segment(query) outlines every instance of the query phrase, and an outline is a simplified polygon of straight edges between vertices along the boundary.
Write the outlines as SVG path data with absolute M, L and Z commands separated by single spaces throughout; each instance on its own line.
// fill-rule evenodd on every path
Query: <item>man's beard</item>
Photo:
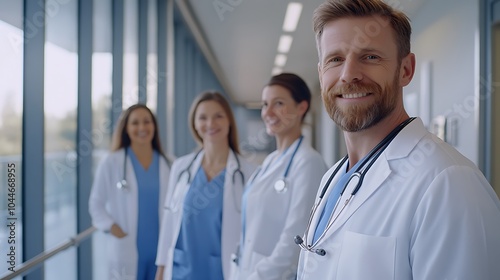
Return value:
M 392 85 L 387 84 L 384 91 L 378 84 L 374 83 L 365 84 L 361 83 L 351 83 L 338 88 L 332 88 L 326 92 L 322 91 L 322 96 L 325 107 L 332 120 L 343 130 L 349 132 L 355 132 L 372 127 L 378 123 L 391 113 L 396 108 L 398 95 L 398 86 L 399 68 L 393 79 Z M 371 104 L 361 104 L 351 105 L 347 107 L 340 107 L 335 103 L 340 94 L 348 94 L 351 93 L 371 93 L 371 98 L 375 98 L 375 102 Z

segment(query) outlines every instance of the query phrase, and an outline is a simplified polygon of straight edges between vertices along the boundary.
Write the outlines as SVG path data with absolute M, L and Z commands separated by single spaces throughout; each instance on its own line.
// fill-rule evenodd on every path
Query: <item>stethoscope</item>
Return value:
M 303 243 L 308 240 L 308 234 L 311 228 L 312 220 L 320 204 L 332 181 L 340 169 L 348 159 L 347 155 L 343 158 L 329 178 L 320 193 L 318 201 L 316 202 L 311 211 L 310 217 L 303 237 L 297 235 L 294 239 L 295 243 L 305 250 L 322 256 L 326 255 L 326 250 L 317 247 L 317 244 L 323 239 L 325 235 L 352 199 L 357 193 L 361 187 L 365 176 L 375 162 L 392 141 L 405 126 L 415 119 L 414 117 L 408 119 L 399 125 L 386 136 L 378 145 L 373 148 L 365 159 L 360 164 L 345 184 L 340 194 L 340 198 L 351 181 L 357 179 L 357 182 L 348 199 L 345 201 L 337 215 L 333 217 L 340 199 L 337 202 L 328 221 L 326 229 L 323 232 L 314 243 L 309 245 Z M 368 162 L 368 165 L 363 170 L 363 168 Z
M 301 135 L 297 144 L 292 154 L 284 173 L 282 178 L 278 179 L 274 184 L 274 189 L 278 194 L 286 192 L 288 187 L 287 181 L 287 177 L 291 167 L 294 158 L 303 140 L 303 135 Z M 265 174 L 274 159 L 271 163 L 267 164 L 265 168 L 259 168 L 254 174 L 249 181 L 249 185 L 253 184 L 255 180 L 263 169 Z M 236 252 L 231 255 L 231 261 L 238 265 L 240 256 L 240 246 L 238 246 Z M 249 189 L 247 186 L 247 191 Z M 285 152 L 282 156 L 284 156 Z
M 177 183 L 175 184 L 175 188 L 172 196 L 168 203 L 166 204 L 165 208 L 173 212 L 177 212 L 179 208 L 180 203 L 179 196 L 181 192 L 183 186 L 190 184 L 192 179 L 191 171 L 190 169 L 203 149 L 200 149 L 195 155 L 187 167 L 182 171 L 180 173 L 177 179 Z M 245 181 L 243 172 L 241 170 L 240 162 L 236 153 L 232 149 L 237 164 L 236 168 L 233 172 L 232 176 L 233 192 L 233 200 L 235 208 L 240 213 L 242 208 L 237 205 L 236 191 L 234 189 L 237 173 L 240 178 L 242 187 L 244 185 Z
M 128 183 L 126 179 L 127 158 L 128 156 L 128 147 L 124 147 L 124 159 L 123 166 L 122 179 L 117 182 L 116 185 L 117 189 L 126 192 L 129 190 Z M 164 157 L 168 167 L 170 168 L 170 164 L 167 158 Z
M 303 136 L 300 136 L 298 143 L 294 150 L 286 168 L 282 178 L 281 178 L 276 181 L 275 182 L 273 186 L 275 191 L 278 193 L 283 193 L 287 191 L 288 187 L 287 178 L 294 158 L 303 140 Z M 259 169 L 255 174 L 255 175 L 252 180 L 252 183 L 258 175 L 260 173 L 261 169 Z M 264 169 L 266 170 L 270 167 L 268 166 Z
M 128 147 L 125 147 L 124 150 L 125 150 L 124 161 L 123 166 L 122 179 L 117 182 L 116 185 L 117 188 L 122 191 L 127 191 L 129 190 L 128 185 L 128 183 L 126 179 L 127 158 L 128 154 Z

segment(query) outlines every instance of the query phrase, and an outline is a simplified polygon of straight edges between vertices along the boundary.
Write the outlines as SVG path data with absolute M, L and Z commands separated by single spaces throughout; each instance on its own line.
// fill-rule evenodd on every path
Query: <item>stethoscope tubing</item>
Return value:
M 282 178 L 281 180 L 285 181 L 287 179 L 289 171 L 291 168 L 291 166 L 296 154 L 302 143 L 304 137 L 301 135 L 297 144 L 297 145 L 294 150 L 288 163 Z M 251 184 L 253 184 L 255 180 L 260 174 L 260 172 L 264 169 L 261 167 L 259 167 L 257 171 L 256 170 L 248 182 Z M 264 174 L 269 168 L 270 163 L 265 169 Z
M 353 174 L 351 175 L 341 191 L 340 196 L 341 197 L 352 179 L 356 177 L 359 179 L 349 197 L 344 204 L 337 215 L 333 217 L 339 203 L 340 199 L 336 203 L 328 221 L 326 229 L 323 232 L 314 243 L 310 245 L 304 244 L 299 244 L 300 247 L 306 250 L 313 252 L 317 244 L 323 239 L 325 235 L 343 211 L 344 209 L 361 188 L 365 176 L 380 156 L 404 127 L 405 127 L 416 118 L 414 117 L 408 119 L 399 125 L 392 131 L 378 144 L 373 148 L 365 159 L 357 168 Z M 318 208 L 332 181 L 348 159 L 348 155 L 346 155 L 338 165 L 327 181 L 320 193 L 318 201 L 313 206 L 303 239 L 306 243 L 307 242 L 310 229 L 312 224 L 312 220 Z M 363 168 L 368 162 L 368 165 L 363 170 Z
M 195 155 L 186 168 L 180 172 L 178 176 L 177 181 L 179 181 L 182 176 L 183 173 L 187 172 L 188 176 L 188 180 L 187 183 L 189 184 L 191 181 L 191 168 L 194 163 L 199 155 L 203 150 L 204 149 L 200 149 Z M 232 151 L 235 158 L 237 164 L 237 168 L 234 171 L 232 175 L 232 183 L 235 184 L 235 181 L 236 173 L 239 173 L 242 179 L 242 184 L 244 184 L 244 175 L 242 171 L 241 172 L 241 167 L 239 159 L 236 153 L 232 150 L 230 151 Z
M 195 155 L 186 168 L 179 173 L 177 180 L 177 182 L 179 182 L 183 174 L 186 173 L 188 177 L 187 178 L 187 183 L 188 185 L 191 181 L 191 172 L 190 170 L 193 164 L 198 156 L 203 150 L 201 148 Z
M 190 184 L 192 178 L 191 173 L 191 169 L 194 163 L 203 149 L 199 149 L 194 156 L 187 167 L 179 173 L 177 180 L 177 184 L 173 185 L 174 190 L 173 190 L 171 199 L 169 205 L 167 205 L 166 208 L 172 210 L 177 207 L 168 206 L 173 204 L 172 200 L 177 200 L 180 190 L 177 185 L 182 178 L 183 174 L 187 174 L 187 179 L 186 184 Z M 245 182 L 244 173 L 242 172 L 241 167 L 240 161 L 235 151 L 231 149 L 234 156 L 237 164 L 236 168 L 233 172 L 232 177 L 233 188 L 236 182 L 236 174 L 240 174 L 241 184 L 244 188 Z M 235 194 L 236 190 L 233 189 L 233 201 L 234 199 L 235 209 L 239 212 L 241 212 L 241 205 L 239 208 L 237 204 L 237 199 Z
M 122 179 L 117 182 L 116 185 L 117 188 L 122 191 L 128 191 L 128 183 L 126 179 L 127 157 L 128 159 L 128 147 L 124 147 L 124 158 L 122 172 Z
M 296 147 L 295 148 L 293 152 L 290 160 L 285 171 L 284 176 L 283 174 L 284 179 L 286 179 L 290 170 L 292 163 L 299 148 L 302 142 L 304 137 L 301 135 L 298 142 Z
M 122 179 L 118 182 L 117 183 L 117 188 L 120 190 L 124 191 L 128 191 L 128 183 L 126 179 L 126 174 L 127 174 L 126 170 L 127 168 L 128 150 L 129 146 L 123 148 L 124 150 L 124 157 L 122 175 Z M 170 168 L 171 167 L 168 159 L 163 155 L 160 155 L 165 159 L 167 166 Z

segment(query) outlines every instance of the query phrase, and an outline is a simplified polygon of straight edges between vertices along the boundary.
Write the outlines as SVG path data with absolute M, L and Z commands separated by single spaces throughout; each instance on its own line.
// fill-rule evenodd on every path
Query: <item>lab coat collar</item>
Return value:
M 307 144 L 303 141 L 299 143 L 301 137 L 299 137 L 288 147 L 284 153 L 285 154 L 281 154 L 277 149 L 273 152 L 266 158 L 261 167 L 258 175 L 259 177 L 274 176 L 279 173 L 279 177 L 275 179 L 283 178 L 287 166 L 294 154 L 295 149 L 297 148 L 297 153 L 295 155 L 294 162 L 299 156 L 300 152 Z M 278 172 L 277 169 L 284 169 Z M 298 148 L 297 147 L 300 144 Z
M 381 185 L 387 178 L 391 172 L 388 162 L 381 156 L 373 165 L 368 172 L 359 192 L 355 196 L 349 203 L 338 217 L 337 216 L 344 203 L 350 196 L 355 184 L 351 183 L 347 186 L 344 193 L 340 199 L 334 217 L 337 217 L 334 222 L 330 220 L 330 223 L 333 223 L 325 235 L 318 243 L 318 247 L 320 248 L 322 243 L 326 240 L 340 228 L 341 228 L 350 217 Z M 345 170 L 341 169 L 332 182 L 320 204 L 313 218 L 312 224 L 308 238 L 310 243 L 315 230 L 319 221 L 319 218 L 326 204 L 328 196 L 341 176 L 340 174 L 345 174 Z
M 230 150 L 229 153 L 226 165 L 226 174 L 233 174 L 238 168 L 238 163 L 236 157 L 236 152 L 235 152 L 232 150 Z M 228 178 L 230 177 L 225 177 Z
M 193 159 L 190 160 L 194 160 L 192 165 L 190 169 L 191 179 L 191 183 L 193 179 L 201 165 L 204 154 L 204 150 L 202 148 L 199 152 L 195 152 L 193 156 L 197 157 Z
M 231 150 L 230 149 L 226 164 L 226 174 L 230 173 L 231 175 L 237 168 L 238 170 L 238 164 L 236 158 L 236 153 Z M 197 156 L 195 152 L 193 156 L 196 156 L 192 165 L 191 170 L 190 170 L 192 174 L 196 173 L 200 167 L 204 154 L 204 150 L 202 149 Z
M 232 175 L 238 168 L 238 164 L 236 158 L 236 153 L 231 150 L 230 149 L 226 165 L 226 169 L 225 182 L 232 182 Z M 190 171 L 190 175 L 191 173 L 193 177 L 199 169 L 201 165 L 204 154 L 204 150 L 201 150 L 195 159 L 192 165 Z M 236 180 L 235 184 L 239 184 L 239 180 Z M 196 155 L 196 153 L 193 154 Z M 192 179 L 195 177 L 191 178 Z
M 318 196 L 316 199 L 315 204 L 319 203 L 316 210 L 313 215 L 310 227 L 306 230 L 308 230 L 307 235 L 307 241 L 306 239 L 307 244 L 312 244 L 313 238 L 320 218 L 329 196 L 332 191 L 337 183 L 345 172 L 348 161 L 345 162 L 342 167 L 340 167 L 339 171 L 335 176 L 331 182 L 326 192 L 323 197 L 323 199 L 319 200 L 319 195 L 325 186 L 327 181 L 340 163 L 340 161 L 327 171 L 327 172 L 323 177 L 318 192 Z
M 318 247 L 342 226 L 359 207 L 377 190 L 392 172 L 389 164 L 389 160 L 401 158 L 408 156 L 415 146 L 427 132 L 421 119 L 417 118 L 405 127 L 396 137 L 370 169 L 367 174 L 360 190 L 346 207 L 327 232 L 324 238 L 318 242 Z M 308 244 L 311 244 L 312 238 L 327 200 L 328 196 L 341 176 L 345 173 L 345 167 L 342 167 L 331 183 L 314 216 L 308 234 Z M 337 212 L 349 197 L 354 187 L 354 184 L 349 184 L 339 202 Z M 336 166 L 330 170 L 333 172 Z M 328 178 L 331 172 L 325 177 Z
M 238 162 L 236 157 L 239 156 L 232 150 L 230 150 L 229 153 L 226 165 L 225 179 L 224 188 L 235 188 L 232 192 L 236 192 L 236 196 L 229 198 L 234 201 L 234 197 L 241 197 L 243 189 L 245 183 L 244 178 L 240 176 L 242 174 L 235 174 L 236 170 L 240 169 L 240 172 L 242 172 L 241 161 L 241 157 L 239 161 L 240 165 L 238 167 Z M 242 209 L 240 205 L 238 209 Z M 234 182 L 232 181 L 234 177 Z
M 419 118 L 417 118 L 411 122 L 401 131 L 387 148 L 385 152 L 385 158 L 388 160 L 392 160 L 407 157 L 421 139 L 426 135 L 427 131 L 423 124 L 422 120 Z

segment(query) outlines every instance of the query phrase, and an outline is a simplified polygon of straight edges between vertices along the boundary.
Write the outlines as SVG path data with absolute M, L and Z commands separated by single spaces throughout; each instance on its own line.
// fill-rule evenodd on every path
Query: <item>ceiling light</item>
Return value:
M 283 30 L 286 32 L 291 32 L 295 31 L 296 28 L 299 20 L 302 9 L 302 4 L 300 3 L 294 2 L 290 2 L 288 5 L 283 25 Z
M 283 54 L 277 54 L 275 58 L 275 66 L 282 67 L 286 64 L 287 58 L 287 56 Z
M 293 37 L 289 35 L 282 35 L 280 38 L 278 48 L 278 52 L 283 53 L 288 53 L 290 49 L 293 39 Z
M 274 75 L 272 76 L 277 75 L 282 73 L 282 68 L 278 67 L 274 67 L 272 70 L 272 75 Z

